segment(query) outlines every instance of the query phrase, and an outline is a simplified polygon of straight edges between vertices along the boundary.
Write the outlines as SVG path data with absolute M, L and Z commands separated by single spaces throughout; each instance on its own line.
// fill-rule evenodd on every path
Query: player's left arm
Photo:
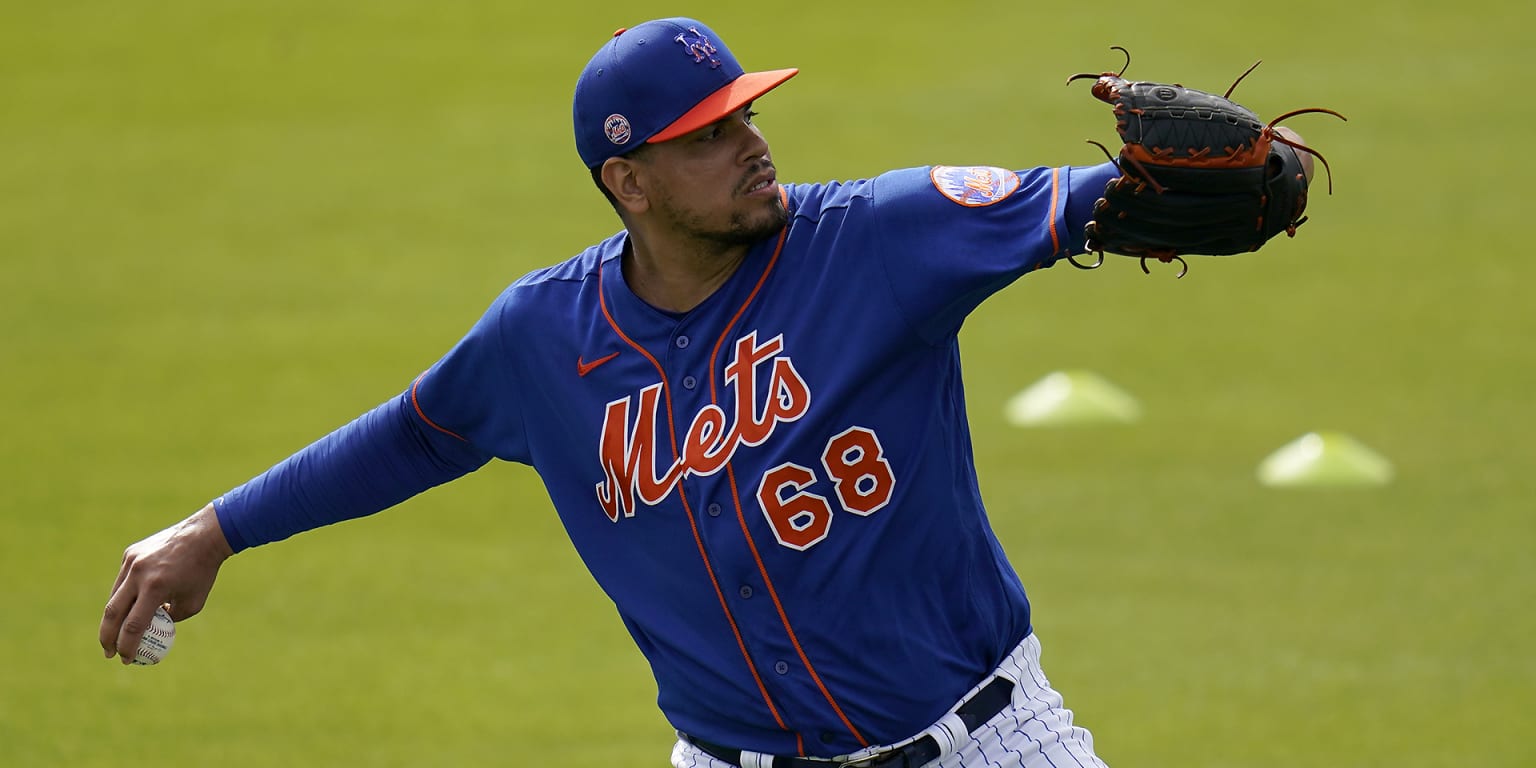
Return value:
M 871 200 L 878 248 L 895 301 L 923 338 L 934 344 L 957 331 L 966 316 L 986 298 L 1027 273 L 1086 250 L 1083 231 L 1106 184 L 1120 174 L 1112 163 L 1093 166 L 1029 169 L 1014 171 L 992 166 L 915 168 L 891 172 L 875 179 Z
M 1084 228 L 1093 218 L 1096 202 L 1105 185 L 1119 174 L 1118 168 L 1111 161 L 1093 167 L 1070 167 L 1070 182 L 1066 191 L 1066 201 L 1063 207 L 1063 216 L 1066 226 L 1063 249 L 1053 257 L 1063 257 L 1087 252 Z

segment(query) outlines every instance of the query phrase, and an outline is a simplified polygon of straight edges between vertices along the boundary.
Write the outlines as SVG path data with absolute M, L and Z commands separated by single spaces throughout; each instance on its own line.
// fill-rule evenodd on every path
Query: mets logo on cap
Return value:
M 930 173 L 932 183 L 947 198 L 961 205 L 969 207 L 980 207 L 993 204 L 1006 198 L 1019 188 L 1021 182 L 1016 173 L 999 167 L 972 166 L 968 167 L 935 166 Z
M 721 66 L 721 62 L 715 55 L 718 49 L 695 26 L 690 28 L 674 37 L 674 41 L 684 46 L 685 52 L 693 58 L 696 64 L 707 60 L 712 68 L 717 68 Z
M 615 113 L 607 117 L 604 122 L 604 133 L 609 141 L 617 145 L 622 145 L 628 142 L 631 137 L 631 127 L 629 122 L 623 115 Z

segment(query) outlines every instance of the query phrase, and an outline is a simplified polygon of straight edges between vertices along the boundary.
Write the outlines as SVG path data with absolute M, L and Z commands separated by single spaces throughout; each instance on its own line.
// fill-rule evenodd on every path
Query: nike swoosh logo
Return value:
M 615 352 L 608 355 L 590 362 L 585 362 L 579 355 L 577 366 L 578 375 L 584 377 L 593 370 L 618 356 L 620 352 Z

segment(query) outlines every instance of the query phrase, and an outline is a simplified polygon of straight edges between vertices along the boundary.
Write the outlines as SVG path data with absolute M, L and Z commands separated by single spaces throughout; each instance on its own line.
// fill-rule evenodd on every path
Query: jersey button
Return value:
M 677 348 L 684 349 L 688 347 L 690 342 L 689 336 L 678 336 L 674 342 Z
M 784 675 L 788 673 L 789 669 L 788 663 L 782 660 L 775 662 L 774 668 L 775 672 L 780 675 Z
M 713 517 L 717 517 L 721 514 L 722 508 L 719 503 L 710 503 L 707 507 L 707 513 Z
M 833 744 L 836 740 L 836 734 L 829 732 L 822 732 L 819 737 L 821 742 L 828 745 Z
M 697 386 L 697 379 L 690 375 L 682 378 L 682 384 L 685 389 L 692 390 Z
M 744 585 L 740 587 L 739 592 L 740 596 L 744 599 L 748 599 L 752 597 L 753 593 L 753 589 L 748 585 Z

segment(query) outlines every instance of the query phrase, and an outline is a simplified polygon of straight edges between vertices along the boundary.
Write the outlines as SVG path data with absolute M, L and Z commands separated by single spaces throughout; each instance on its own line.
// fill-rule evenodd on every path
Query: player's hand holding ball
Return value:
M 218 523 L 215 509 L 210 504 L 187 519 L 127 548 L 114 588 L 103 613 L 99 637 L 106 658 L 119 657 L 123 664 L 153 664 L 159 662 L 170 648 L 174 638 L 174 620 L 185 620 L 197 614 L 204 607 L 220 566 L 233 552 Z

